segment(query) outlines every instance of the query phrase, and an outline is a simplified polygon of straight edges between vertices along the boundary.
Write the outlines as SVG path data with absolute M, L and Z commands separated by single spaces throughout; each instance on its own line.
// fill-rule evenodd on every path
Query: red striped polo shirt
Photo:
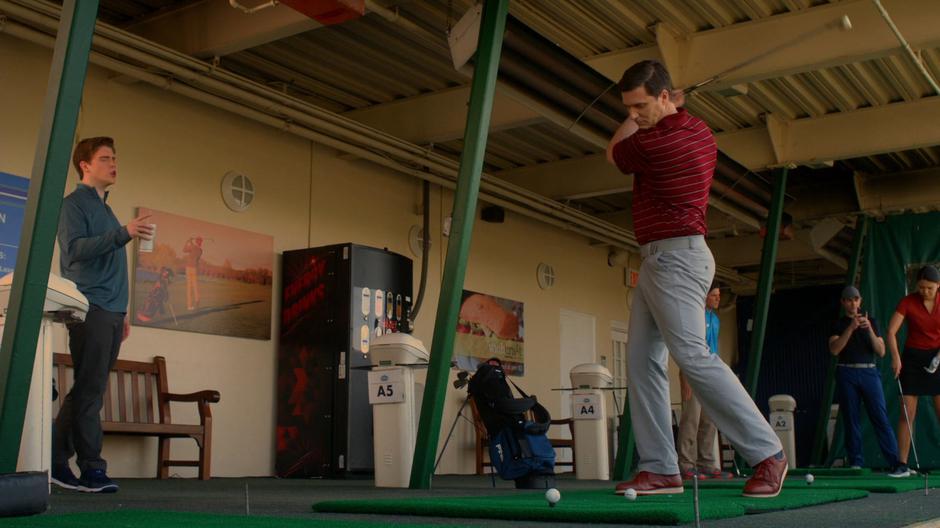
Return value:
M 640 245 L 667 238 L 706 234 L 707 229 L 705 217 L 711 183 L 717 159 L 717 148 L 713 134 L 704 121 L 691 115 L 683 108 L 679 108 L 677 113 L 662 118 L 654 127 L 640 130 L 616 145 L 613 150 L 614 161 L 621 172 L 634 174 L 632 209 L 635 235 Z

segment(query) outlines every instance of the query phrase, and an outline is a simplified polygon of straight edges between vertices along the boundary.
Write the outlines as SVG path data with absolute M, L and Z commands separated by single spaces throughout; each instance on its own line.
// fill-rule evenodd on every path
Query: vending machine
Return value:
M 278 356 L 276 448 L 276 474 L 281 477 L 340 477 L 357 473 L 370 473 L 374 470 L 373 455 L 372 415 L 368 395 L 369 346 L 375 337 L 394 332 L 411 332 L 408 323 L 412 302 L 412 260 L 386 250 L 346 243 L 284 252 L 282 264 L 282 302 Z

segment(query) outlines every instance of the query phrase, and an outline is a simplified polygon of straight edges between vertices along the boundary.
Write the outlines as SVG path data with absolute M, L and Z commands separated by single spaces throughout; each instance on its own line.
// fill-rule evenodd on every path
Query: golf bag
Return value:
M 503 480 L 515 480 L 517 488 L 541 488 L 554 486 L 554 476 L 555 453 L 546 435 L 551 419 L 550 415 L 534 396 L 529 396 L 507 377 L 501 367 L 482 362 L 469 382 L 468 391 L 474 402 L 487 431 L 489 439 L 489 453 L 492 466 Z M 513 385 L 522 397 L 514 398 L 509 383 Z M 533 420 L 527 420 L 525 414 L 531 410 Z

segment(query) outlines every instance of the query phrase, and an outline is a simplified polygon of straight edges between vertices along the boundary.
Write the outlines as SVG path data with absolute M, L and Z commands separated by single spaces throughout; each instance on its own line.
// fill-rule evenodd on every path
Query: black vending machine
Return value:
M 361 368 L 370 365 L 369 348 L 375 338 L 386 333 L 407 331 L 412 301 L 412 259 L 384 250 L 347 243 L 284 252 L 282 264 L 283 287 L 278 358 L 276 449 L 276 474 L 281 477 L 338 477 L 353 473 L 368 473 L 374 471 L 373 452 L 372 414 L 368 400 L 367 369 Z

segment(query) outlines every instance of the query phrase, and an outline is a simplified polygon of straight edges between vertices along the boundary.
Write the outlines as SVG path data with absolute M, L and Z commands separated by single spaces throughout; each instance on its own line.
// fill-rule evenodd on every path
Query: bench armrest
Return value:
M 185 402 L 201 402 L 216 403 L 220 401 L 220 392 L 213 390 L 205 390 L 186 394 L 168 393 L 164 393 L 162 398 L 166 401 Z

